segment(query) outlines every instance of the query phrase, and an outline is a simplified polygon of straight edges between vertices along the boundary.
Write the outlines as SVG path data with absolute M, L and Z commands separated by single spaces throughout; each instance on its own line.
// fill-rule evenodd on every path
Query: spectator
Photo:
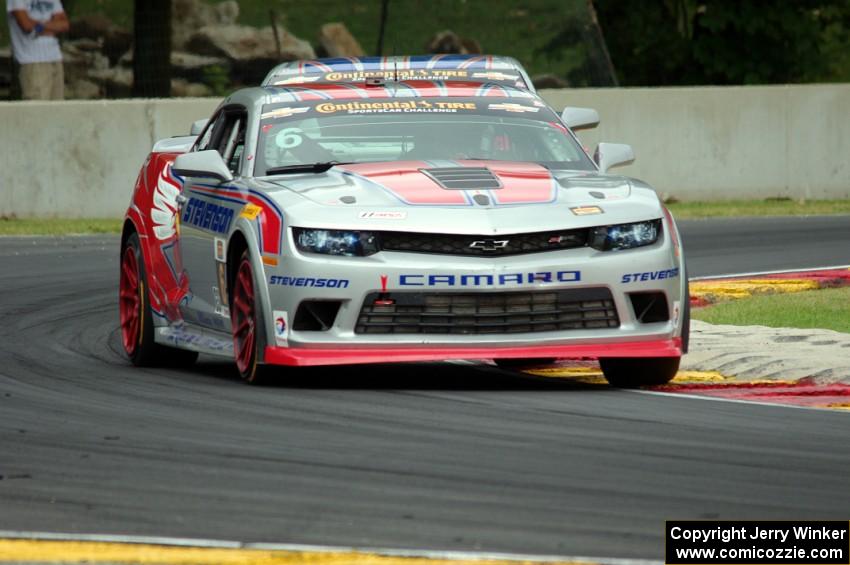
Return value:
M 60 100 L 64 98 L 64 76 L 61 53 L 56 35 L 69 31 L 69 23 L 60 0 L 6 0 L 12 47 L 15 59 L 20 66 L 19 76 L 23 100 Z

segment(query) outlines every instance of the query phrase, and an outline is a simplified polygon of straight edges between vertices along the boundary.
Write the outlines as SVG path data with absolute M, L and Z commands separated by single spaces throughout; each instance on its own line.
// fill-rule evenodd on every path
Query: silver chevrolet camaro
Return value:
M 591 159 L 573 133 L 600 120 L 593 109 L 567 108 L 560 116 L 515 78 L 494 58 L 444 60 L 441 68 L 463 68 L 465 75 L 401 72 L 355 73 L 328 79 L 340 66 L 332 60 L 294 67 L 281 84 L 241 90 L 226 98 L 197 135 L 158 142 L 143 166 L 125 222 L 121 253 L 120 310 L 123 345 L 133 363 L 191 362 L 199 352 L 230 356 L 248 383 L 284 376 L 291 366 L 488 358 L 505 367 L 541 363 L 560 358 L 597 358 L 608 381 L 620 387 L 667 383 L 675 374 L 688 344 L 689 311 L 686 273 L 676 224 L 654 190 L 643 182 L 607 172 L 634 159 L 629 146 L 601 142 Z

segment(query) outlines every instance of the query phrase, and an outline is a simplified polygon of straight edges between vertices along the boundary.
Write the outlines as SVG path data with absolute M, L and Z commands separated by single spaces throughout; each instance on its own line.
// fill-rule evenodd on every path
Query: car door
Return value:
M 188 299 L 180 306 L 184 319 L 197 325 L 222 331 L 230 331 L 230 320 L 227 305 L 225 276 L 227 236 L 244 203 L 234 195 L 234 185 L 238 185 L 246 130 L 247 114 L 243 106 L 231 106 L 223 108 L 200 137 L 195 151 L 214 149 L 219 152 L 235 178 L 232 182 L 223 183 L 207 178 L 185 178 L 183 187 L 180 216 L 180 244 L 183 267 L 188 278 L 189 290 Z

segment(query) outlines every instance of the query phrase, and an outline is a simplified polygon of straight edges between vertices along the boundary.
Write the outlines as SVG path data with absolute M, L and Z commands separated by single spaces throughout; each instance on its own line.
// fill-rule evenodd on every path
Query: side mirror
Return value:
M 613 167 L 627 165 L 633 163 L 635 159 L 634 151 L 630 145 L 601 142 L 597 145 L 593 157 L 593 159 L 599 167 L 601 173 L 605 173 Z
M 209 121 L 208 119 L 202 119 L 196 121 L 192 123 L 190 130 L 190 135 L 195 136 L 199 135 L 204 129 Z
M 218 151 L 214 150 L 206 150 L 204 151 L 185 153 L 178 156 L 175 160 L 172 166 L 172 171 L 179 176 L 201 178 L 210 178 L 215 179 L 221 182 L 228 182 L 233 179 L 233 175 L 227 167 Z
M 561 112 L 561 117 L 564 122 L 571 130 L 575 131 L 594 128 L 599 125 L 600 119 L 599 115 L 596 110 L 589 108 L 567 107 Z

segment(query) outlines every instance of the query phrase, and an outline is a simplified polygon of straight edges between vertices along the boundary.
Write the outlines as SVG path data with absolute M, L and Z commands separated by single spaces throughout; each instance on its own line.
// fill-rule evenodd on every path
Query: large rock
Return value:
M 68 39 L 72 40 L 83 39 L 89 39 L 98 40 L 104 37 L 117 27 L 110 19 L 101 14 L 88 14 L 74 18 L 70 22 L 70 28 L 67 35 Z
M 536 89 L 569 88 L 569 82 L 563 77 L 550 73 L 535 75 L 531 80 Z
M 198 30 L 206 26 L 225 25 L 235 25 L 239 15 L 239 4 L 234 0 L 228 0 L 215 4 L 209 4 L 200 0 L 172 0 L 172 49 L 183 50 L 190 39 Z
M 106 97 L 113 98 L 126 98 L 131 96 L 133 80 L 133 73 L 131 69 L 119 67 L 114 67 L 101 70 L 93 70 L 89 72 L 89 79 L 99 85 L 103 90 Z
M 437 54 L 478 54 L 482 53 L 482 49 L 480 45 L 476 40 L 468 38 L 462 38 L 454 32 L 450 30 L 445 30 L 435 34 L 427 43 L 425 47 L 427 52 Z
M 80 80 L 88 80 L 90 72 L 107 70 L 110 66 L 108 58 L 98 50 L 91 47 L 99 45 L 95 40 L 84 38 L 61 42 L 61 50 L 63 55 L 64 71 L 66 84 L 72 84 Z
M 185 79 L 177 78 L 171 80 L 171 95 L 175 97 L 207 97 L 212 96 L 213 92 L 207 85 L 199 83 L 190 82 Z
M 132 33 L 128 30 L 116 25 L 105 16 L 98 14 L 88 14 L 71 20 L 68 35 L 68 39 L 72 41 L 81 41 L 86 40 L 98 42 L 101 46 L 100 50 L 108 57 L 111 65 L 115 64 L 123 53 L 127 51 L 132 43 Z
M 231 62 L 223 57 L 214 57 L 199 55 L 182 51 L 172 51 L 170 55 L 171 75 L 175 78 L 184 79 L 189 82 L 204 82 L 210 74 L 222 74 L 226 79 L 230 70 Z M 131 49 L 119 61 L 120 65 L 127 68 L 133 68 L 133 53 Z
M 329 57 L 360 57 L 366 55 L 358 41 L 354 37 L 343 23 L 335 22 L 322 25 L 318 36 L 320 44 Z
M 66 82 L 64 95 L 65 99 L 99 99 L 103 97 L 105 90 L 102 86 L 90 80 L 84 79 L 78 79 L 71 82 Z
M 227 58 L 233 61 L 243 61 L 262 58 L 277 58 L 279 47 L 282 60 L 308 59 L 315 57 L 315 52 L 308 42 L 297 38 L 288 32 L 282 31 L 280 35 L 281 44 L 278 46 L 272 27 L 256 28 L 238 25 L 217 25 L 215 26 L 205 26 L 192 35 L 188 44 L 188 51 L 201 55 Z
M 231 62 L 231 77 L 236 83 L 255 84 L 260 82 L 272 67 L 282 61 L 315 58 L 315 52 L 310 44 L 283 30 L 279 31 L 280 46 L 271 27 L 255 28 L 238 25 L 217 25 L 204 27 L 193 34 L 187 44 L 187 50 L 198 55 L 224 58 Z
M 190 82 L 201 82 L 206 80 L 210 74 L 220 73 L 227 77 L 229 73 L 231 65 L 229 60 L 223 57 L 213 57 L 178 51 L 173 51 L 170 58 L 173 77 L 184 79 Z

